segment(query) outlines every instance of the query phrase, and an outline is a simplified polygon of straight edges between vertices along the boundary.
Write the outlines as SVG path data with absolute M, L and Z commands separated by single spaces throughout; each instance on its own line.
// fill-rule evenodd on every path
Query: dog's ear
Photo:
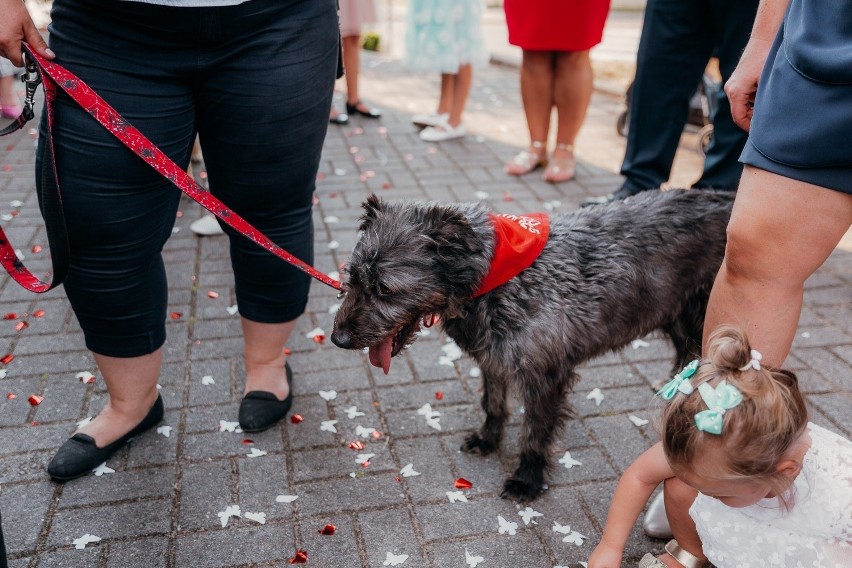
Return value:
M 361 205 L 365 212 L 361 219 L 360 231 L 364 231 L 368 229 L 373 222 L 379 218 L 384 211 L 384 205 L 379 197 L 371 193 Z
M 454 289 L 465 289 L 473 285 L 476 275 L 475 259 L 482 257 L 482 242 L 477 236 L 470 221 L 463 212 L 454 208 L 436 207 L 427 211 L 428 240 L 438 267 L 437 273 Z

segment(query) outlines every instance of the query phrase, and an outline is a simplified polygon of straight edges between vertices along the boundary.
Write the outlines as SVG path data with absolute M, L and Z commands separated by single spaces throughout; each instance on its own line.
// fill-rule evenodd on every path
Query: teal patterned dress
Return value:
M 481 0 L 410 0 L 408 11 L 408 26 L 406 31 L 405 62 L 412 71 L 456 74 L 462 65 L 469 64 L 480 66 L 488 63 L 489 57 L 485 48 L 481 25 L 483 8 Z

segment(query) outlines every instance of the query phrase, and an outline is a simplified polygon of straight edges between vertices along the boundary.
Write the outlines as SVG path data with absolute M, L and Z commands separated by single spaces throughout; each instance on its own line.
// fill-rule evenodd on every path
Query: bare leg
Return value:
M 593 90 L 593 73 L 588 51 L 578 51 L 574 52 L 558 52 L 556 56 L 555 77 L 553 85 L 553 99 L 556 105 L 558 118 L 557 123 L 558 127 L 556 140 L 558 144 L 573 145 L 576 137 L 584 121 Z
M 20 104 L 20 102 L 15 92 L 15 77 L 11 75 L 0 77 L 0 104 L 7 106 L 16 106 Z
M 158 381 L 162 360 L 162 347 L 153 353 L 139 357 L 119 358 L 97 354 L 93 355 L 106 384 L 109 397 L 107 404 L 98 416 L 78 431 L 86 434 L 94 438 L 98 447 L 103 447 L 115 441 L 136 427 L 150 411 L 157 399 L 158 393 L 156 386 Z
M 437 115 L 445 114 L 449 114 L 452 107 L 452 103 L 454 98 L 455 76 L 451 74 L 441 74 L 441 86 L 439 103 L 436 112 Z
M 792 345 L 802 306 L 804 282 L 826 260 L 852 223 L 852 196 L 836 191 L 793 180 L 746 165 L 741 180 L 728 229 L 728 242 L 725 257 L 710 296 L 704 328 L 704 349 L 712 331 L 722 324 L 735 323 L 746 329 L 753 347 L 762 353 L 764 363 L 777 367 L 782 365 Z
M 245 392 L 254 391 L 264 391 L 273 393 L 279 400 L 284 400 L 289 393 L 289 389 L 284 368 L 286 357 L 283 351 L 285 345 L 295 327 L 297 320 L 278 324 L 260 323 L 241 318 L 244 340 L 244 357 L 246 372 L 246 383 Z
M 520 84 L 523 104 L 531 141 L 547 141 L 552 108 L 554 104 L 553 95 L 555 77 L 554 56 L 553 52 L 524 50 L 522 63 Z
M 343 58 L 345 73 L 345 79 L 347 91 L 347 100 L 348 104 L 353 105 L 359 102 L 360 45 L 360 35 L 343 37 Z
M 688 511 L 697 496 L 698 492 L 675 477 L 664 480 L 664 499 L 666 512 L 671 526 L 674 538 L 683 549 L 699 559 L 706 560 L 702 550 L 702 544 L 696 529 L 695 523 L 690 516 Z M 667 566 L 676 567 L 681 565 L 666 553 L 660 557 Z
M 472 66 L 468 64 L 460 66 L 457 75 L 451 75 L 453 82 L 452 96 L 448 122 L 449 125 L 455 128 L 462 122 L 462 116 L 469 94 L 472 82 Z

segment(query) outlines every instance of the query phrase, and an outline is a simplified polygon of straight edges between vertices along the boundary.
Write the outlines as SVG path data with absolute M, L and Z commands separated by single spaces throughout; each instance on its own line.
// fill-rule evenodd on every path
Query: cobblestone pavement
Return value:
M 578 412 L 554 447 L 555 456 L 569 452 L 580 464 L 568 469 L 559 464 L 549 476 L 549 491 L 530 506 L 542 515 L 525 524 L 520 506 L 498 498 L 501 482 L 516 458 L 517 419 L 513 420 L 500 454 L 473 458 L 457 451 L 464 434 L 480 425 L 478 383 L 468 358 L 441 365 L 443 338 L 434 330 L 399 357 L 388 377 L 372 369 L 362 353 L 344 351 L 306 337 L 316 327 L 330 334 L 336 293 L 318 283 L 291 343 L 295 399 L 293 412 L 305 418 L 253 436 L 221 429 L 222 421 L 235 421 L 242 385 L 239 320 L 226 309 L 234 303 L 226 238 L 193 236 L 187 227 L 201 212 L 186 201 L 165 252 L 170 286 L 170 314 L 161 392 L 167 407 L 164 430 L 146 432 L 107 463 L 115 472 L 58 485 L 47 480 L 45 463 L 79 421 L 97 413 L 106 401 L 102 379 L 84 385 L 76 374 L 96 370 L 61 289 L 36 297 L 4 277 L 0 281 L 0 314 L 17 314 L 0 321 L 1 351 L 15 356 L 1 367 L 0 395 L 0 499 L 12 568 L 78 568 L 286 566 L 299 548 L 307 552 L 307 565 L 325 567 L 467 567 L 518 567 L 580 566 L 597 542 L 617 478 L 634 457 L 655 441 L 653 425 L 636 426 L 627 417 L 653 418 L 651 385 L 667 376 L 673 351 L 658 335 L 644 338 L 648 345 L 605 356 L 586 365 L 571 401 Z M 500 213 L 574 209 L 585 196 L 613 191 L 624 146 L 614 127 L 622 100 L 596 93 L 577 147 L 580 168 L 575 181 L 555 186 L 540 182 L 535 175 L 513 180 L 502 173 L 501 164 L 526 143 L 515 69 L 493 66 L 477 74 L 467 121 L 471 134 L 463 140 L 434 146 L 419 141 L 409 115 L 433 109 L 439 78 L 408 75 L 397 61 L 372 54 L 365 56 L 363 87 L 366 98 L 386 111 L 380 122 L 355 118 L 348 126 L 329 129 L 316 195 L 316 265 L 331 272 L 347 259 L 355 241 L 359 204 L 371 190 L 386 199 L 483 200 Z M 808 284 L 803 315 L 789 365 L 799 373 L 814 421 L 848 437 L 852 428 L 850 405 L 852 247 L 839 248 Z M 33 253 L 33 246 L 45 243 L 33 189 L 33 135 L 24 131 L 0 154 L 0 211 L 3 225 L 37 271 L 50 268 L 45 252 Z M 699 163 L 692 134 L 686 134 L 673 183 L 686 185 L 697 175 Z M 647 539 L 636 529 L 626 552 L 631 561 L 664 543 Z M 440 414 L 440 430 L 429 427 L 420 409 L 427 403 Z M 102 539 L 79 550 L 71 543 L 87 533 Z M 222 526 L 223 511 L 234 504 L 242 512 Z M 598 407 L 585 395 L 599 387 L 605 397 Z M 517 525 L 517 530 L 498 532 L 498 516 Z M 456 490 L 457 478 L 470 480 L 471 489 Z M 38 407 L 27 404 L 30 394 L 45 397 Z M 334 535 L 319 534 L 329 524 L 337 526 Z M 454 490 L 467 499 L 453 503 Z

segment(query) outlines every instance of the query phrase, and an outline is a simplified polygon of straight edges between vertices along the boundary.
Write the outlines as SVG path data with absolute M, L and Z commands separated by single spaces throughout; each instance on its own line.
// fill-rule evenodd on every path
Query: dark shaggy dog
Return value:
M 502 496 L 526 501 L 542 492 L 551 443 L 569 412 L 566 393 L 577 382 L 576 366 L 661 328 L 672 340 L 677 354 L 676 369 L 699 354 L 705 308 L 712 283 L 722 261 L 734 194 L 692 190 L 665 191 L 648 191 L 621 202 L 550 216 L 550 240 L 535 262 L 513 279 L 482 296 L 471 298 L 489 268 L 495 239 L 488 211 L 480 205 L 420 203 L 383 203 L 373 195 L 365 202 L 360 237 L 349 262 L 342 304 L 337 312 L 332 341 L 346 350 L 369 347 L 372 364 L 387 368 L 391 358 L 413 341 L 423 319 L 431 322 L 437 314 L 447 335 L 477 362 L 482 371 L 485 422 L 479 431 L 468 436 L 461 449 L 485 455 L 494 451 L 500 443 L 507 414 L 505 401 L 508 384 L 517 385 L 525 409 L 521 437 L 520 464 L 503 486 Z

